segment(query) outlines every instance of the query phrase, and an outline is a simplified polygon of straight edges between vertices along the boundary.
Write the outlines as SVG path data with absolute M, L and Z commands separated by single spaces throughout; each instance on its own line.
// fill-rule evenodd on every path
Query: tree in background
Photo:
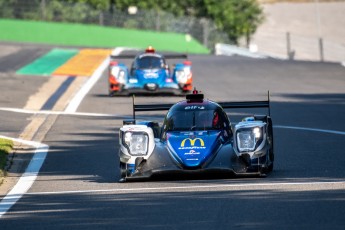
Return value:
M 256 0 L 225 0 L 221 1 L 215 0 L 204 0 L 208 17 L 214 20 L 217 26 L 228 34 L 229 38 L 233 43 L 238 44 L 238 39 L 245 36 L 247 44 L 248 46 L 250 42 L 250 36 L 254 34 L 259 25 L 263 22 L 264 18 L 262 9 Z
M 153 15 L 151 21 L 156 19 L 156 30 L 163 28 L 169 28 L 170 24 L 159 19 L 161 15 L 169 13 L 178 16 L 188 16 L 198 18 L 200 22 L 205 22 L 209 19 L 213 20 L 218 29 L 224 31 L 227 35 L 231 43 L 238 44 L 240 38 L 244 37 L 249 45 L 251 35 L 254 34 L 259 25 L 263 22 L 264 17 L 263 12 L 257 0 L 33 0 L 29 1 L 25 0 L 0 0 L 0 17 L 37 20 L 89 23 L 98 23 L 103 25 L 103 13 L 107 13 L 111 15 L 121 12 L 125 14 L 130 6 L 136 6 L 139 10 L 145 10 L 149 12 L 149 16 Z M 123 24 L 123 26 L 129 25 L 133 28 L 140 24 L 142 29 L 149 28 L 149 19 L 144 19 L 139 22 L 133 18 Z M 32 7 L 35 5 L 41 7 L 41 11 L 37 11 L 37 8 Z M 199 24 L 195 23 L 189 23 L 192 28 Z M 21 6 L 26 6 L 25 10 L 17 10 L 19 9 L 25 9 Z M 210 26 L 207 23 L 203 27 Z
M 53 0 L 56 1 L 64 2 L 75 3 L 84 3 L 88 4 L 94 8 L 94 9 L 101 10 L 108 10 L 110 8 L 112 1 L 110 0 Z
M 259 25 L 263 22 L 264 18 L 263 12 L 257 0 L 177 0 L 173 1 L 169 0 L 111 0 L 110 2 L 118 9 L 125 11 L 130 6 L 136 6 L 140 9 L 152 9 L 170 12 L 178 16 L 191 16 L 199 18 L 206 18 L 214 20 L 218 28 L 226 32 L 231 42 L 235 44 L 238 44 L 240 38 L 245 36 L 247 44 L 249 44 L 251 35 L 254 34 Z

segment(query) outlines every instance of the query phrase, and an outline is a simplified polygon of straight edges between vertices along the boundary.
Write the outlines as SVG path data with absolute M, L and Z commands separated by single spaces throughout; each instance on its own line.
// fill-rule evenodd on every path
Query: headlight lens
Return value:
M 187 81 L 187 76 L 184 71 L 176 71 L 176 80 L 180 83 L 186 83 Z
M 119 67 L 115 66 L 116 67 L 112 67 L 111 71 L 111 75 L 115 77 L 119 82 L 119 83 L 124 84 L 125 82 L 125 71 L 120 69 Z
M 256 144 L 260 141 L 262 136 L 261 129 L 257 127 L 256 128 L 250 129 L 241 130 L 237 131 L 237 136 L 236 134 L 237 142 L 237 146 L 239 151 L 242 152 L 254 151 L 255 147 L 256 149 Z
M 253 129 L 253 132 L 256 139 L 259 139 L 261 136 L 261 129 L 257 127 Z
M 112 67 L 111 70 L 111 74 L 115 77 L 117 77 L 119 71 L 119 67 L 115 66 L 116 67 Z
M 125 83 L 125 72 L 126 71 L 120 70 L 118 74 L 118 81 L 121 83 Z
M 127 148 L 128 149 L 130 154 L 134 156 L 140 156 L 147 155 L 148 149 L 148 136 L 146 133 L 138 132 L 126 132 L 123 136 L 123 143 Z

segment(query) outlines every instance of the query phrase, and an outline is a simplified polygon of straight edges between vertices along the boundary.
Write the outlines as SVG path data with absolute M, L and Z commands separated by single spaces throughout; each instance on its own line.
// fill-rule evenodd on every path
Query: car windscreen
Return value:
M 165 131 L 173 131 L 194 130 L 213 130 L 219 128 L 218 124 L 219 122 L 219 118 L 218 114 L 213 110 L 176 110 L 170 112 L 166 118 L 165 123 Z
M 153 56 L 146 56 L 139 58 L 137 61 L 137 65 L 139 69 L 155 69 L 164 68 L 164 60 L 162 58 Z

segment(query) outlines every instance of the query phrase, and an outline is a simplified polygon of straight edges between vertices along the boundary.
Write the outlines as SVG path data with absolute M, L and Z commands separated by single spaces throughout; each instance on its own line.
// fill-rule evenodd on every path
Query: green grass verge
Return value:
M 6 165 L 7 155 L 12 151 L 13 147 L 13 141 L 5 139 L 0 138 L 0 183 L 1 185 L 2 179 L 1 178 L 5 176 L 5 171 L 4 169 Z
M 22 42 L 57 45 L 75 46 L 112 48 L 121 46 L 125 47 L 140 48 L 145 48 L 150 45 L 154 46 L 159 51 L 164 51 L 183 52 L 203 54 L 209 53 L 209 50 L 202 45 L 197 40 L 193 39 L 189 42 L 186 41 L 185 34 L 149 31 L 143 31 L 119 28 L 80 24 L 58 23 L 50 22 L 28 21 L 5 19 L 0 19 L 0 41 Z

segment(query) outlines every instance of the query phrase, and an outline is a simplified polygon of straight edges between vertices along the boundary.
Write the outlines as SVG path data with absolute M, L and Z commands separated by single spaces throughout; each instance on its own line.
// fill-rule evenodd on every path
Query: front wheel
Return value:
M 122 178 L 126 178 L 128 174 L 127 165 L 124 163 L 120 162 L 120 177 Z
M 272 172 L 274 167 L 273 161 L 268 167 L 268 172 Z

